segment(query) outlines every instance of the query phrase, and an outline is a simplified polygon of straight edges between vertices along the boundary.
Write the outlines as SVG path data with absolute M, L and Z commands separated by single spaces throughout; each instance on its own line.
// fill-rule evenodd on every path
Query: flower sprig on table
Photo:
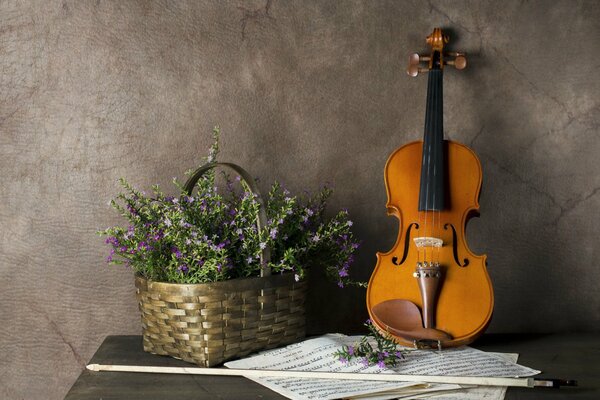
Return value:
M 334 353 L 334 356 L 338 358 L 342 363 L 347 363 L 359 357 L 365 366 L 372 365 L 377 365 L 381 368 L 392 367 L 397 365 L 398 361 L 404 359 L 404 355 L 399 349 L 399 345 L 395 343 L 391 337 L 382 335 L 373 324 L 371 320 L 367 320 L 364 325 L 368 329 L 368 333 L 362 337 L 360 341 L 352 346 L 344 345 L 341 350 Z M 370 343 L 375 341 L 375 347 Z
M 323 267 L 326 275 L 342 287 L 349 284 L 364 285 L 349 279 L 349 269 L 354 260 L 354 252 L 360 245 L 351 232 L 352 223 L 346 210 L 342 210 L 329 217 L 325 213 L 326 204 L 333 191 L 326 186 L 314 195 L 295 196 L 277 182 L 271 186 L 265 201 L 268 223 L 259 230 L 255 223 L 259 209 L 257 198 L 240 178 L 224 174 L 224 187 L 219 187 L 216 173 L 211 170 L 198 180 L 194 194 L 188 195 L 178 181 L 173 180 L 179 193 L 175 196 L 167 196 L 156 184 L 152 188 L 152 194 L 148 195 L 136 189 L 125 180 L 119 180 L 125 191 L 110 202 L 130 224 L 125 227 L 112 227 L 98 233 L 107 236 L 106 243 L 111 247 L 107 262 L 114 264 L 125 264 L 144 277 L 156 281 L 176 283 L 205 283 L 243 277 L 259 276 L 261 268 L 261 253 L 267 245 L 271 251 L 270 267 L 274 273 L 293 272 L 297 280 L 304 278 L 308 267 Z M 206 159 L 208 163 L 216 162 L 219 149 L 219 130 L 215 127 L 213 144 Z

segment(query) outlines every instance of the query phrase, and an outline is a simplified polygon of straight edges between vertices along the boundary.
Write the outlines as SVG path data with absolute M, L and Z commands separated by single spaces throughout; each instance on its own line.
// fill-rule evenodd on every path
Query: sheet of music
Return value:
M 520 377 L 533 375 L 540 372 L 519 365 L 493 354 L 466 347 L 445 350 L 441 353 L 427 350 L 406 350 L 406 359 L 399 362 L 398 366 L 393 369 L 381 369 L 376 366 L 366 366 L 358 359 L 344 365 L 332 354 L 344 345 L 352 345 L 360 340 L 359 336 L 348 336 L 336 334 L 330 334 L 278 349 L 264 352 L 245 359 L 229 362 L 224 365 L 231 368 L 290 370 L 369 373 L 392 373 L 430 375 Z M 372 397 L 377 400 L 401 397 L 403 391 L 413 397 L 418 394 L 431 395 L 435 392 L 461 390 L 459 385 L 422 384 L 405 382 L 378 382 L 318 379 L 257 377 L 251 379 L 287 397 L 300 400 L 349 398 L 378 393 L 383 397 Z
M 434 400 L 500 400 L 504 399 L 507 389 L 506 387 L 497 387 L 481 386 L 454 388 L 451 390 L 435 385 L 430 390 L 424 391 L 417 389 L 413 391 L 406 390 L 398 392 L 388 392 L 362 396 L 350 397 L 354 400 L 383 400 L 402 399 L 406 398 L 415 399 L 426 398 Z M 518 354 L 512 353 L 487 353 L 504 359 L 512 363 L 516 363 L 518 358 Z

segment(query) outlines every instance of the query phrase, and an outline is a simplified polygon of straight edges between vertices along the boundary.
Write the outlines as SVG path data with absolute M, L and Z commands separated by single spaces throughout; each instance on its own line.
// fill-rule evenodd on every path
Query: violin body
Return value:
M 453 339 L 443 342 L 446 347 L 458 346 L 470 343 L 484 331 L 491 319 L 494 302 L 493 290 L 486 268 L 486 255 L 474 255 L 468 247 L 465 238 L 466 222 L 472 217 L 478 215 L 478 201 L 482 180 L 482 172 L 479 159 L 469 147 L 452 141 L 445 141 L 445 150 L 447 157 L 447 209 L 439 212 L 439 221 L 434 221 L 435 226 L 427 227 L 423 222 L 423 217 L 418 210 L 419 193 L 411 188 L 418 188 L 421 172 L 417 167 L 421 164 L 423 141 L 415 141 L 399 148 L 389 157 L 384 170 L 388 214 L 399 218 L 399 232 L 396 244 L 388 253 L 377 253 L 377 263 L 367 288 L 367 306 L 372 320 L 377 324 L 377 318 L 370 312 L 375 305 L 391 299 L 407 299 L 422 308 L 421 292 L 413 276 L 419 253 L 411 237 L 428 235 L 427 230 L 434 229 L 444 244 L 439 250 L 439 258 L 443 275 L 443 283 L 438 297 L 435 318 L 435 327 L 450 334 Z M 409 345 L 414 343 L 401 337 L 395 337 L 400 344 Z M 406 258 L 399 266 L 391 259 L 403 257 L 406 248 Z
M 367 289 L 367 308 L 373 324 L 381 331 L 395 339 L 398 343 L 418 347 L 450 347 L 468 344 L 484 332 L 491 319 L 494 303 L 493 288 L 486 269 L 486 256 L 473 254 L 467 244 L 465 235 L 466 225 L 470 218 L 478 215 L 478 202 L 482 181 L 482 169 L 478 158 L 472 150 L 463 144 L 444 140 L 443 119 L 443 70 L 448 64 L 462 70 L 467 64 L 463 53 L 444 52 L 444 45 L 449 40 L 437 27 L 427 39 L 432 48 L 430 56 L 410 55 L 408 74 L 414 76 L 423 71 L 419 66 L 422 61 L 428 61 L 428 82 L 423 141 L 410 142 L 394 151 L 387 161 L 384 172 L 388 214 L 395 215 L 400 221 L 398 236 L 394 246 L 388 253 L 377 253 L 377 262 Z

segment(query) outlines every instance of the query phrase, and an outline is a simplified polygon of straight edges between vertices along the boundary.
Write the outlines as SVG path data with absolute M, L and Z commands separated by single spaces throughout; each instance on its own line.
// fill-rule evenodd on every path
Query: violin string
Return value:
M 440 120 L 441 146 L 438 150 L 442 152 L 439 158 L 443 160 L 444 145 L 443 138 L 444 134 L 443 129 L 444 129 L 443 120 L 443 68 L 440 72 L 439 92 L 440 100 L 440 111 L 439 109 Z M 442 207 L 438 207 L 438 222 L 437 237 L 442 238 L 442 231 L 441 233 L 442 225 L 441 221 L 442 211 Z M 440 253 L 442 248 L 441 246 L 436 248 L 437 258 L 438 265 L 440 261 Z M 438 173 L 443 174 L 443 164 L 441 164 Z M 444 191 L 442 186 L 441 190 L 440 195 L 444 196 Z M 443 204 L 444 202 L 444 198 L 440 197 L 440 203 Z M 442 182 L 444 180 L 442 176 Z M 443 247 L 443 241 L 442 244 Z
M 442 104 L 443 98 L 442 86 L 443 78 L 443 70 L 440 70 L 438 75 L 439 85 L 436 85 L 436 93 L 438 98 L 436 102 Z M 436 115 L 435 123 L 436 125 L 436 133 L 439 129 L 443 139 L 443 109 L 440 109 Z M 434 220 L 436 212 L 438 215 L 437 222 L 438 226 L 434 226 L 434 237 L 439 238 L 441 237 L 440 227 L 441 223 L 441 207 L 435 207 L 438 209 L 434 211 Z M 431 260 L 439 263 L 440 247 L 435 247 L 435 256 L 436 260 Z M 438 145 L 435 149 L 435 160 L 438 161 L 440 154 L 437 153 L 443 149 Z M 442 171 L 437 169 L 442 167 L 439 165 L 434 165 L 434 175 L 442 173 Z M 434 205 L 435 203 L 435 196 L 443 195 L 443 192 L 438 193 L 441 188 L 437 187 L 434 194 Z M 438 180 L 436 176 L 436 183 Z
M 437 133 L 438 128 L 438 119 L 439 111 L 437 108 L 439 92 L 438 91 L 438 74 L 436 70 L 433 77 L 433 101 L 434 113 L 431 120 L 433 125 L 430 128 L 430 136 L 433 150 L 433 155 L 430 150 L 429 157 L 434 159 L 433 167 L 429 167 L 429 169 L 433 168 L 433 171 L 428 171 L 437 182 L 436 175 L 437 171 L 436 164 L 438 148 L 439 147 L 432 142 L 437 141 L 437 137 L 433 136 Z M 429 237 L 437 237 L 437 234 L 435 230 L 436 198 L 438 190 L 435 182 L 432 188 L 431 211 L 431 232 Z M 431 249 L 430 266 L 435 260 L 436 249 L 432 247 Z M 430 178 L 428 182 L 432 179 Z
M 438 230 L 437 228 L 438 233 L 438 237 L 442 238 L 441 233 L 441 211 L 438 211 Z M 440 259 L 440 255 L 441 247 L 437 247 L 436 250 L 437 259 L 436 261 L 439 265 Z M 443 246 L 443 243 L 442 244 Z
M 427 145 L 426 151 L 427 161 L 427 168 L 425 202 L 425 224 L 424 235 L 428 237 L 427 230 L 428 226 L 429 196 L 430 177 L 431 165 L 431 127 L 429 123 L 431 116 L 431 105 L 429 101 L 433 96 L 433 90 L 435 85 L 432 84 L 433 76 L 430 74 L 428 78 L 428 91 L 427 98 L 429 107 L 426 108 L 425 139 L 423 146 L 423 151 L 425 151 L 425 145 Z M 423 245 L 424 253 L 424 261 L 427 262 L 427 246 Z
M 439 98 L 436 102 L 436 106 L 439 103 L 441 107 L 437 110 L 436 119 L 436 132 L 439 130 L 442 137 L 438 139 L 443 140 L 444 135 L 443 131 L 444 127 L 442 101 L 442 88 L 443 70 L 440 70 L 439 75 L 439 85 L 435 86 L 438 87 L 437 94 Z M 435 237 L 439 238 L 440 237 L 439 225 L 441 221 L 441 207 L 437 207 L 436 211 L 438 215 L 438 219 L 437 220 L 438 224 L 437 229 L 435 233 Z M 439 263 L 440 261 L 440 247 L 435 247 L 436 262 Z M 437 153 L 442 150 L 439 145 L 435 147 L 436 152 L 435 159 L 438 160 L 440 155 L 442 155 Z M 441 165 L 436 165 L 435 174 L 440 174 L 442 171 L 437 168 L 441 168 Z M 443 195 L 443 193 L 438 193 L 439 190 L 436 190 L 435 195 Z M 436 177 L 436 183 L 438 180 Z
M 419 235 L 421 234 L 423 226 L 422 227 L 422 222 L 421 215 L 422 217 L 422 212 L 418 211 L 418 229 Z M 421 261 L 421 252 L 422 250 L 417 245 L 417 262 L 420 263 Z

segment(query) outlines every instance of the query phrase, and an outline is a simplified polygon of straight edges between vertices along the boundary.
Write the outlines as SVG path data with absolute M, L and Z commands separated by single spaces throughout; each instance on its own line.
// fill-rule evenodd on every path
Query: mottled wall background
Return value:
M 408 53 L 425 49 L 424 37 L 437 25 L 451 29 L 451 48 L 470 53 L 467 70 L 445 74 L 445 124 L 448 137 L 469 144 L 481 157 L 485 179 L 481 202 L 481 218 L 469 224 L 469 243 L 476 253 L 486 252 L 496 293 L 496 309 L 490 332 L 555 332 L 600 330 L 599 237 L 600 142 L 598 138 L 600 9 L 597 1 L 243 1 L 162 2 L 100 1 L 5 1 L 0 4 L 0 306 L 0 397 L 11 399 L 62 398 L 106 334 L 138 334 L 140 330 L 130 271 L 104 265 L 107 249 L 94 231 L 122 221 L 106 204 L 118 190 L 117 178 L 124 176 L 140 187 L 164 184 L 197 164 L 211 142 L 210 129 L 218 123 L 222 128 L 222 160 L 238 161 L 266 184 L 276 178 L 293 190 L 316 189 L 327 180 L 337 187 L 332 206 L 349 208 L 359 237 L 364 240 L 355 269 L 358 278 L 369 278 L 377 252 L 389 249 L 395 240 L 397 221 L 386 216 L 383 169 L 387 156 L 399 145 L 421 137 L 427 78 L 409 79 L 404 72 Z M 320 304 L 310 303 L 310 332 L 356 332 L 365 317 L 364 292 L 313 281 L 312 292 Z

